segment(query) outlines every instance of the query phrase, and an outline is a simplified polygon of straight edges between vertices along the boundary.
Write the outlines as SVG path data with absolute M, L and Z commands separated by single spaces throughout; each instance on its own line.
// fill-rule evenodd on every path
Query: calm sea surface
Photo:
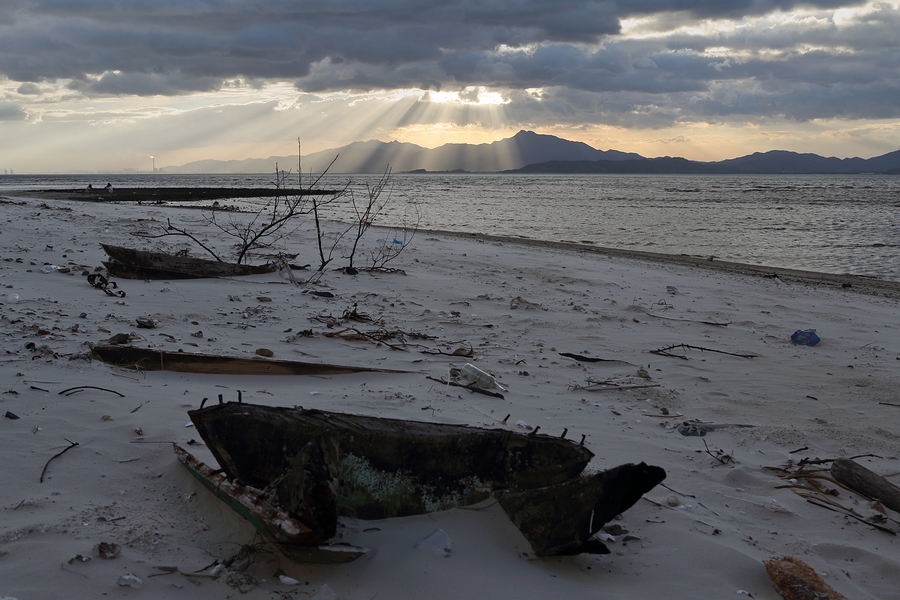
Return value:
M 381 224 L 397 224 L 412 214 L 405 200 L 415 199 L 421 212 L 420 228 L 525 237 L 539 240 L 584 242 L 616 248 L 717 258 L 726 260 L 831 273 L 865 275 L 900 281 L 900 176 L 859 175 L 851 176 L 768 175 L 756 176 L 600 175 L 394 174 L 391 179 L 391 205 Z M 98 175 L 0 176 L 0 195 L 23 189 L 82 189 L 88 182 L 101 187 L 108 181 L 120 187 L 274 187 L 273 175 Z M 350 180 L 358 194 L 378 179 L 375 175 L 334 176 L 321 185 L 330 188 Z

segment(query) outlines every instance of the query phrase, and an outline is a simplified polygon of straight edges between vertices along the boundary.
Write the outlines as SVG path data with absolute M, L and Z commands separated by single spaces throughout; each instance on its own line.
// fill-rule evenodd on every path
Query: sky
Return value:
M 224 160 L 288 155 L 314 152 L 366 140 L 409 142 L 431 148 L 447 143 L 489 143 L 528 130 L 586 143 L 595 148 L 710 161 L 777 149 L 840 157 L 874 157 L 900 148 L 900 0 L 861 2 L 849 0 L 175 0 L 4 0 L 0 12 L 0 169 L 18 173 L 147 171 L 202 159 Z

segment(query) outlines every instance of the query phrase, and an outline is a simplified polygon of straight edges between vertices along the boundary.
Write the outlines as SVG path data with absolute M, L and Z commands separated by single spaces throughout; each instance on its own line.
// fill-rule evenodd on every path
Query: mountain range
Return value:
M 331 173 L 382 173 L 389 167 L 394 172 L 483 172 L 546 173 L 613 173 L 634 174 L 655 173 L 676 174 L 843 174 L 876 173 L 900 174 L 900 150 L 869 159 L 824 157 L 818 155 L 781 151 L 762 152 L 723 161 L 703 162 L 674 157 L 646 158 L 637 154 L 613 150 L 601 151 L 583 143 L 527 131 L 521 131 L 512 137 L 486 144 L 448 144 L 431 149 L 409 143 L 372 141 L 355 142 L 340 148 L 313 153 L 302 157 L 301 171 L 318 173 L 328 168 Z M 168 173 L 271 173 L 276 169 L 298 171 L 297 156 L 273 156 L 268 158 L 224 161 L 202 160 L 163 169 Z

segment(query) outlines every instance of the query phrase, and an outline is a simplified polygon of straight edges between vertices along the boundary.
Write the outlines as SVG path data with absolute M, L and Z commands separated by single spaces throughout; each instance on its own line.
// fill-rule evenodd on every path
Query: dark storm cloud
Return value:
M 0 101 L 0 121 L 25 121 L 28 117 L 27 113 L 19 105 Z
M 70 88 L 86 95 L 176 95 L 217 89 L 229 80 L 289 80 L 305 92 L 409 88 L 461 90 L 470 85 L 508 91 L 510 113 L 539 105 L 545 114 L 615 122 L 652 112 L 660 122 L 748 115 L 756 111 L 798 119 L 838 116 L 899 116 L 900 103 L 886 101 L 899 81 L 898 10 L 885 4 L 874 14 L 839 26 L 829 18 L 829 8 L 859 6 L 856 0 L 600 0 L 155 0 L 24 0 L 0 18 L 0 73 L 17 82 L 34 83 L 71 79 Z M 696 23 L 698 18 L 737 19 L 800 7 L 822 9 L 818 20 L 703 35 L 672 34 L 632 40 L 617 37 L 623 17 L 654 16 L 647 28 Z M 547 87 L 542 101 L 515 91 Z

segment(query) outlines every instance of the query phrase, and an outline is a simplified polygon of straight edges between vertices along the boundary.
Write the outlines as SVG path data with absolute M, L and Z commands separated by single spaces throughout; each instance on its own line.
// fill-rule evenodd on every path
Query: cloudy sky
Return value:
M 293 154 L 301 137 L 304 154 L 363 140 L 403 141 L 433 147 L 450 142 L 487 143 L 525 129 L 585 142 L 596 148 L 712 161 L 775 148 L 840 157 L 871 157 L 900 149 L 900 0 L 861 2 L 850 0 L 219 0 L 4 0 L 0 12 L 0 169 L 28 172 L 148 170 L 204 158 L 233 159 Z

